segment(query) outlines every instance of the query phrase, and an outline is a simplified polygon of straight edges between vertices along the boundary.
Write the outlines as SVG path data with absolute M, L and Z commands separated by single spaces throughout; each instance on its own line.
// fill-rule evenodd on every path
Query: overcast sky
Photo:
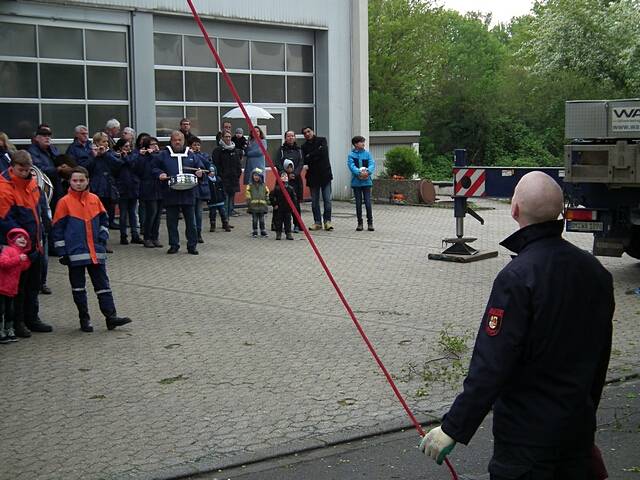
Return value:
M 443 0 L 437 2 L 447 8 L 456 10 L 462 13 L 469 11 L 480 11 L 484 13 L 492 12 L 493 16 L 493 25 L 500 22 L 507 23 L 512 17 L 522 15 L 529 12 L 533 4 L 533 0 Z

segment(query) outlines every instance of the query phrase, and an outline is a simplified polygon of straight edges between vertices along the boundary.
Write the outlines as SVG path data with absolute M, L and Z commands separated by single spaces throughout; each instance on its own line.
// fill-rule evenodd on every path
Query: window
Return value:
M 36 57 L 36 45 L 35 26 L 31 25 L 12 23 L 0 23 L 0 55 L 5 56 L 11 56 Z
M 257 104 L 270 111 L 274 118 L 269 120 L 259 119 L 256 123 L 266 126 L 270 148 L 277 148 L 281 143 L 283 131 L 293 124 L 297 131 L 304 124 L 314 125 L 314 51 L 312 45 L 305 45 L 226 38 L 210 38 L 216 48 L 236 90 L 243 102 Z M 197 35 L 157 31 L 154 35 L 155 62 L 156 119 L 158 136 L 167 137 L 173 129 L 178 128 L 180 119 L 185 116 L 191 120 L 193 132 L 206 142 L 214 140 L 227 112 L 236 107 L 236 101 L 204 39 Z M 240 127 L 247 131 L 245 119 L 231 119 L 234 129 Z
M 0 22 L 0 109 L 4 113 L 0 117 L 0 130 L 6 131 L 16 144 L 29 144 L 30 138 L 39 123 L 48 123 L 52 128 L 57 144 L 61 145 L 73 137 L 73 128 L 79 124 L 86 124 L 92 133 L 103 128 L 107 118 L 118 118 L 123 125 L 129 125 L 129 96 L 128 43 L 126 27 L 117 26 L 94 26 L 67 22 L 63 25 L 52 25 L 44 19 L 40 23 L 28 24 L 9 22 Z
M 227 69 L 249 69 L 249 41 L 240 40 L 220 39 L 219 46 L 219 53 L 222 61 Z
M 252 101 L 258 103 L 285 103 L 285 90 L 284 77 L 272 75 L 252 75 L 252 86 L 253 92 Z
M 252 70 L 261 70 L 284 71 L 284 44 L 261 42 L 251 42 L 251 48 Z
M 0 61 L 0 97 L 36 98 L 38 96 L 37 79 L 37 64 L 33 63 L 14 62 Z
M 174 65 L 178 66 L 182 65 L 182 37 L 178 35 L 158 34 L 157 32 L 154 36 L 154 57 L 156 65 Z
M 287 47 L 287 71 L 292 72 L 313 72 L 313 51 L 312 46 L 288 44 Z

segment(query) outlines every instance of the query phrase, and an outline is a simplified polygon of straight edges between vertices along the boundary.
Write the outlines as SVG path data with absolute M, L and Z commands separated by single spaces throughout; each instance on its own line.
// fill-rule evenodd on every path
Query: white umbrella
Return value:
M 262 108 L 252 105 L 244 105 L 245 109 L 248 115 L 252 119 L 272 119 L 274 118 L 269 112 Z M 244 118 L 244 115 L 240 107 L 236 107 L 223 115 L 223 118 Z

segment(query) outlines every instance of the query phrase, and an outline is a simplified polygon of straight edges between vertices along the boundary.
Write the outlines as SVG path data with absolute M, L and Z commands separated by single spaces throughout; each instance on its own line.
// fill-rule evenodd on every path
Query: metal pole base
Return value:
M 481 252 L 467 244 L 474 241 L 478 238 L 470 237 L 457 237 L 455 238 L 451 238 L 443 239 L 443 246 L 446 244 L 452 244 L 441 253 L 437 254 L 428 254 L 428 259 L 433 260 L 447 261 L 463 263 L 468 263 L 498 256 L 498 251 Z

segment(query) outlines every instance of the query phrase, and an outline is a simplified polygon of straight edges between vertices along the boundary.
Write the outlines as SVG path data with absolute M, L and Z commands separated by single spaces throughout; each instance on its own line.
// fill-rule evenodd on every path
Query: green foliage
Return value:
M 385 155 L 385 174 L 389 177 L 396 175 L 402 176 L 406 178 L 411 178 L 416 173 L 417 173 L 420 166 L 420 159 L 414 148 L 401 146 L 390 149 Z
M 370 90 L 371 128 L 377 130 L 420 130 L 422 137 L 420 174 L 433 180 L 451 179 L 453 149 L 466 148 L 471 162 L 478 165 L 533 166 L 558 165 L 562 163 L 564 136 L 564 102 L 568 100 L 635 97 L 640 89 L 640 0 L 551 0 L 536 3 L 531 14 L 514 19 L 511 23 L 490 28 L 490 18 L 477 14 L 463 15 L 435 6 L 434 2 L 417 0 L 369 0 Z

